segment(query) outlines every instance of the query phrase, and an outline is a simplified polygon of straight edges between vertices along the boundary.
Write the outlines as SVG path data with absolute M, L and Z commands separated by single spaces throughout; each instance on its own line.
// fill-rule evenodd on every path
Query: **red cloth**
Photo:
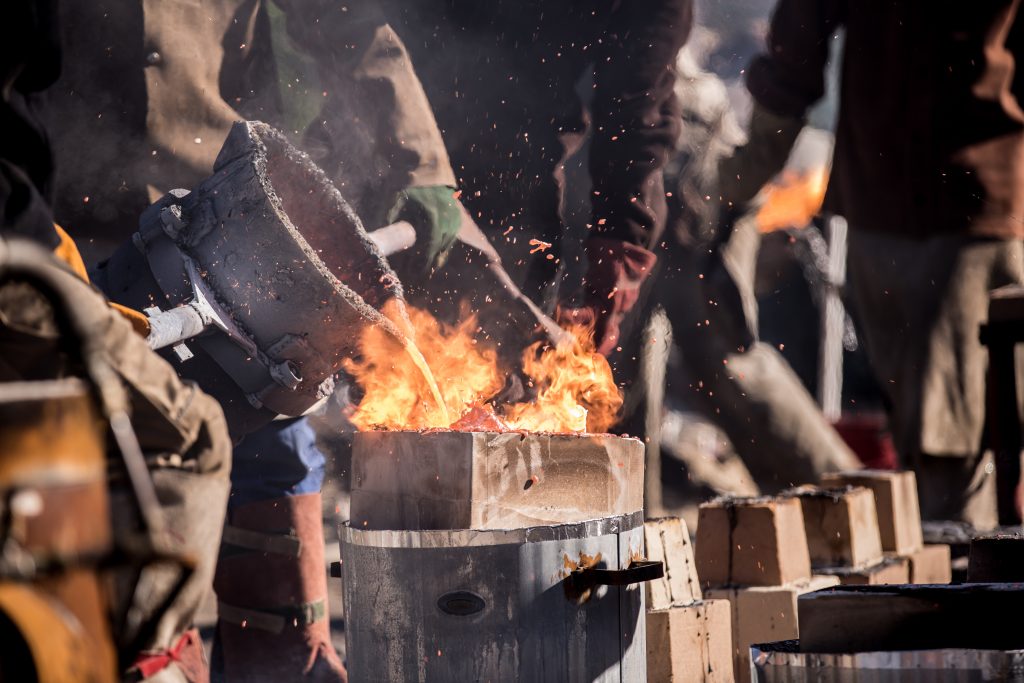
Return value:
M 191 629 L 183 634 L 174 645 L 166 650 L 140 653 L 134 664 L 132 669 L 138 672 L 142 680 L 148 679 L 173 664 L 177 664 L 183 672 L 190 683 L 209 683 L 209 671 L 203 651 L 202 642 L 197 629 Z
M 846 415 L 834 424 L 836 430 L 867 469 L 896 470 L 898 465 L 897 455 L 890 435 L 886 428 L 885 418 L 881 415 L 869 414 L 865 415 Z

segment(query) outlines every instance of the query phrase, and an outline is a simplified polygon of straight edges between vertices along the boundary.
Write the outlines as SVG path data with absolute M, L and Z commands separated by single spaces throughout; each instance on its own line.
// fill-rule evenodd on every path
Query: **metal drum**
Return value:
M 638 561 L 643 551 L 643 518 L 640 512 L 578 523 L 507 530 L 446 530 L 412 531 L 359 530 L 343 522 L 340 531 L 349 675 L 353 681 L 421 681 L 462 683 L 480 681 L 639 683 L 647 679 L 643 582 L 661 575 L 661 564 Z

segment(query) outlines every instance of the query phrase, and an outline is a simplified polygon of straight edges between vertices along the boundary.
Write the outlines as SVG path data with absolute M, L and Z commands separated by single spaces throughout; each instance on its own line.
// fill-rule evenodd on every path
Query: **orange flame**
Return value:
M 508 424 L 514 428 L 532 431 L 565 432 L 604 432 L 614 424 L 622 404 L 622 396 L 615 384 L 609 364 L 603 356 L 594 351 L 591 329 L 581 326 L 570 328 L 571 337 L 553 348 L 536 342 L 523 353 L 523 370 L 538 389 L 536 401 L 507 407 L 505 413 Z
M 427 312 L 409 307 L 408 314 L 416 333 L 415 344 L 426 360 L 447 410 L 433 400 L 429 381 L 396 337 L 377 327 L 366 327 L 360 341 L 361 358 L 345 362 L 345 367 L 365 393 L 350 419 L 360 429 L 416 430 L 437 428 L 470 431 L 496 431 L 515 430 L 569 433 L 606 431 L 615 421 L 623 401 L 606 360 L 594 351 L 590 329 L 576 327 L 556 348 L 537 342 L 523 351 L 522 368 L 537 396 L 532 402 L 495 406 L 490 404 L 505 385 L 506 371 L 500 367 L 495 348 L 475 338 L 479 330 L 474 315 L 453 326 L 443 325 Z
M 766 233 L 781 229 L 806 227 L 820 211 L 824 200 L 828 176 L 827 170 L 822 166 L 803 173 L 787 172 L 764 189 L 764 201 L 757 214 L 758 231 Z
M 378 326 L 369 326 L 364 329 L 360 343 L 361 358 L 344 362 L 344 366 L 364 391 L 364 396 L 350 419 L 359 429 L 419 429 L 448 427 L 449 415 L 462 416 L 470 406 L 482 403 L 498 392 L 504 384 L 498 369 L 496 352 L 477 343 L 474 334 L 476 326 L 475 317 L 470 317 L 453 328 L 443 326 L 427 312 L 411 307 L 406 307 L 412 327 L 416 332 L 415 344 L 427 361 L 447 411 L 432 398 L 429 381 L 399 340 Z

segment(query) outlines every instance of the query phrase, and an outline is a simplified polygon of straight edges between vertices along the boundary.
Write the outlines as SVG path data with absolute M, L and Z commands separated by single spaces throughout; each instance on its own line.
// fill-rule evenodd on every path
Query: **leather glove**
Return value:
M 462 220 L 462 212 L 453 188 L 441 185 L 410 187 L 399 193 L 395 204 L 387 215 L 388 222 L 407 221 L 414 227 L 417 233 L 416 245 L 410 253 L 391 259 L 397 263 L 401 260 L 400 272 L 408 274 L 427 274 L 432 270 L 444 264 L 449 249 L 456 239 Z
M 724 205 L 740 209 L 750 202 L 771 179 L 783 169 L 798 135 L 805 124 L 800 118 L 779 115 L 755 103 L 751 118 L 748 142 L 737 148 L 732 156 L 723 158 L 719 164 L 719 175 L 720 191 Z
M 585 244 L 585 251 L 589 262 L 581 297 L 557 307 L 556 318 L 560 324 L 580 324 L 593 326 L 595 347 L 598 353 L 608 356 L 615 350 L 620 341 L 620 328 L 625 317 L 637 303 L 642 285 L 652 273 L 656 260 L 655 254 L 635 244 L 607 238 L 591 238 Z

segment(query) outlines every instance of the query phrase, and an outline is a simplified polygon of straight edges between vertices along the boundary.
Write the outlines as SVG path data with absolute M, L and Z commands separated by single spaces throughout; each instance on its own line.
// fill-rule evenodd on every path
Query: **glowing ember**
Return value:
M 509 425 L 496 415 L 489 405 L 472 407 L 468 412 L 450 426 L 450 430 L 461 431 L 511 432 Z
M 589 328 L 577 327 L 556 348 L 536 342 L 523 352 L 522 369 L 536 393 L 533 402 L 493 406 L 489 404 L 504 387 L 507 371 L 500 367 L 495 348 L 476 339 L 478 328 L 474 315 L 455 326 L 444 326 L 426 312 L 411 307 L 408 312 L 415 334 L 415 344 L 425 358 L 447 410 L 437 404 L 420 369 L 394 336 L 374 327 L 366 328 L 360 341 L 361 358 L 344 365 L 365 393 L 350 419 L 360 429 L 416 430 L 446 428 L 461 431 L 505 431 L 514 430 L 572 433 L 606 431 L 616 419 L 623 400 L 605 358 L 594 351 Z M 460 416 L 453 424 L 449 416 Z
M 781 177 L 764 189 L 764 201 L 757 214 L 759 232 L 766 233 L 781 229 L 806 227 L 819 212 L 823 203 L 827 182 L 827 171 L 823 166 L 800 174 L 793 172 L 783 173 Z
M 529 244 L 532 248 L 529 253 L 534 254 L 532 253 L 542 252 L 552 247 L 551 243 L 536 239 L 530 239 Z

